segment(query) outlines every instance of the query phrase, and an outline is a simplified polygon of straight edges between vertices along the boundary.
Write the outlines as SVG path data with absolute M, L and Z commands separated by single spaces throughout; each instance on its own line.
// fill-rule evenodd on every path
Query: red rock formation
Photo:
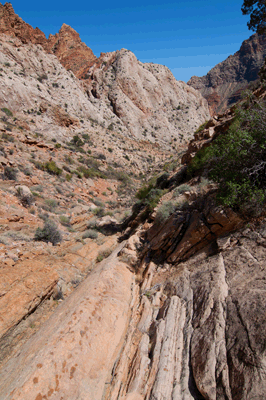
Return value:
M 13 8 L 11 4 L 7 3 L 3 6 L 0 2 L 0 33 L 6 34 L 10 36 L 17 37 L 24 43 L 29 43 L 40 44 L 45 47 L 47 42 L 47 40 L 44 33 L 38 28 L 33 29 L 30 25 L 26 23 L 15 13 Z
M 78 78 L 82 78 L 85 74 L 91 64 L 96 60 L 96 56 L 94 55 L 92 51 L 86 44 L 82 42 L 78 33 L 74 29 L 64 23 L 59 31 L 59 32 L 54 35 L 50 35 L 48 41 L 46 48 L 49 51 L 55 54 L 59 60 L 66 69 L 71 69 Z
M 92 51 L 85 43 L 81 42 L 79 35 L 74 29 L 64 23 L 57 34 L 49 36 L 49 39 L 46 38 L 44 33 L 38 28 L 33 29 L 30 25 L 25 22 L 15 13 L 13 7 L 9 2 L 4 5 L 0 4 L 0 33 L 3 33 L 13 37 L 17 37 L 24 43 L 32 43 L 42 45 L 46 52 L 55 54 L 66 69 L 71 69 L 76 76 L 80 78 L 85 74 L 89 67 L 96 58 Z

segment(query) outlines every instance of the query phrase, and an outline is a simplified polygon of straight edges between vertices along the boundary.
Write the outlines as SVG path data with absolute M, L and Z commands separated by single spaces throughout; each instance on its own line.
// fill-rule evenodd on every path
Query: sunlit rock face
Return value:
M 241 97 L 242 91 L 246 89 L 250 83 L 256 81 L 258 78 L 258 73 L 264 62 L 266 54 L 266 42 L 265 35 L 254 34 L 248 39 L 243 42 L 239 51 L 237 51 L 234 55 L 230 55 L 226 60 L 218 64 L 208 72 L 208 74 L 202 77 L 193 76 L 188 82 L 189 85 L 200 91 L 203 97 L 207 99 L 210 109 L 211 114 L 221 113 L 238 101 Z

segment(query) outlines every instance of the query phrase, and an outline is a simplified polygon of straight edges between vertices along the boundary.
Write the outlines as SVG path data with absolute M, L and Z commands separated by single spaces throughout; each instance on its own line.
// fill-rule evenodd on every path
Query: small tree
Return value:
M 266 29 L 266 4 L 265 0 L 244 0 L 244 2 L 241 9 L 243 14 L 245 15 L 249 15 L 250 13 L 250 20 L 247 25 L 250 30 L 256 31 L 260 34 L 264 33 Z

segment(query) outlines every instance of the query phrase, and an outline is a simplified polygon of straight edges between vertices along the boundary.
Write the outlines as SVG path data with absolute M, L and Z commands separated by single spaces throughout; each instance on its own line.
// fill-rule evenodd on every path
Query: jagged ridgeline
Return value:
M 132 52 L 124 49 L 102 55 L 97 59 L 91 50 L 80 40 L 79 34 L 64 23 L 58 34 L 46 37 L 38 28 L 34 29 L 15 14 L 11 4 L 0 5 L 0 33 L 13 37 L 14 43 L 6 42 L 2 49 L 2 62 L 10 65 L 4 84 L 5 95 L 1 99 L 1 106 L 20 111 L 38 108 L 42 105 L 39 128 L 43 132 L 53 134 L 58 137 L 66 135 L 65 126 L 78 129 L 82 119 L 82 128 L 87 128 L 89 118 L 101 125 L 126 137 L 147 140 L 160 146 L 169 147 L 185 143 L 191 139 L 197 126 L 210 117 L 207 102 L 197 91 L 180 81 L 176 81 L 167 67 L 150 63 L 140 63 Z M 55 107 L 65 108 L 66 103 L 69 118 L 60 116 L 60 111 L 55 111 Z M 61 127 L 51 126 L 51 117 Z

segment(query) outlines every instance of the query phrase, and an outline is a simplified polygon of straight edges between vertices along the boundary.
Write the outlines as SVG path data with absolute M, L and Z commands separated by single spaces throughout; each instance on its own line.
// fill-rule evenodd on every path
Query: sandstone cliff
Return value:
M 203 97 L 207 99 L 212 115 L 222 112 L 235 103 L 241 98 L 241 92 L 248 87 L 249 83 L 258 80 L 258 73 L 264 62 L 266 55 L 266 44 L 265 35 L 254 34 L 248 39 L 243 42 L 239 51 L 229 57 L 224 61 L 218 64 L 208 72 L 207 76 L 199 77 L 193 76 L 188 82 L 189 85 L 200 91 Z

